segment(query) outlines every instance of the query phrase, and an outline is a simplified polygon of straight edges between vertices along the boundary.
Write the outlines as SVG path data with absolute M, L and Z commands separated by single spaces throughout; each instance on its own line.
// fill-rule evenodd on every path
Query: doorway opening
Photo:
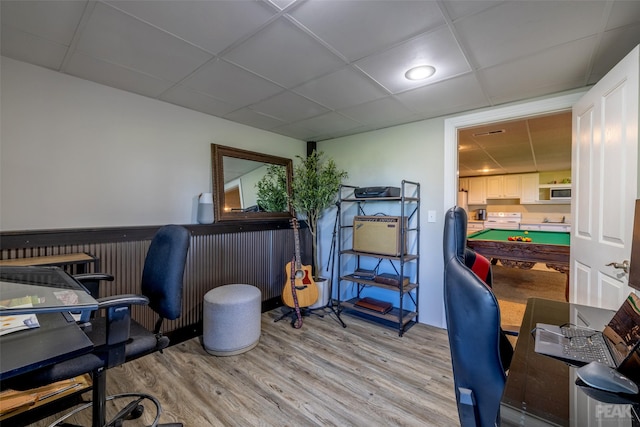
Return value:
M 582 94 L 578 93 L 548 99 L 452 118 L 445 121 L 445 196 L 446 210 L 457 203 L 460 177 L 472 176 L 474 170 L 485 169 L 493 169 L 492 175 L 521 174 L 534 171 L 533 169 L 526 170 L 522 163 L 518 166 L 507 166 L 508 157 L 516 155 L 516 150 L 512 149 L 502 153 L 496 153 L 494 149 L 489 147 L 487 141 L 474 141 L 480 157 L 484 155 L 485 165 L 478 161 L 474 167 L 469 159 L 463 166 L 458 157 L 458 136 L 465 132 L 469 133 L 477 140 L 487 137 L 497 136 L 504 148 L 509 147 L 508 128 L 520 122 L 538 118 L 548 117 L 557 114 L 570 114 L 572 106 Z M 540 275 L 551 274 L 554 282 L 560 284 L 561 293 L 560 297 L 564 299 L 564 283 L 566 287 L 566 275 L 548 270 L 543 264 L 530 270 L 520 270 L 502 266 L 499 262 L 494 267 L 494 282 L 497 286 L 495 292 L 501 305 L 503 324 L 508 322 L 512 325 L 521 323 L 527 296 L 535 296 L 536 284 L 541 282 Z M 515 212 L 521 210 L 519 201 L 505 198 L 494 200 L 488 205 L 479 208 L 496 211 Z M 521 142 L 520 152 L 525 154 L 528 143 L 529 167 L 544 158 L 543 147 L 539 158 L 536 157 L 536 148 L 531 146 L 529 142 Z M 532 205 L 527 207 L 527 213 L 535 209 Z M 567 213 L 565 217 L 570 219 L 570 204 Z M 517 287 L 509 283 L 518 283 Z

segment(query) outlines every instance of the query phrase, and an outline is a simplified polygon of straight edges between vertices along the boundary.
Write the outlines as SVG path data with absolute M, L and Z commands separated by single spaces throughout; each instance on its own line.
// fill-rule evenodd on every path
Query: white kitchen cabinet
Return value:
M 521 175 L 521 187 L 520 204 L 533 204 L 538 203 L 539 193 L 539 173 L 532 173 L 530 174 L 525 174 Z
M 468 191 L 469 189 L 469 178 L 459 178 L 459 182 L 458 191 Z
M 473 177 L 469 178 L 468 185 L 468 204 L 471 205 L 486 204 L 486 177 Z
M 486 199 L 520 198 L 521 194 L 521 175 L 498 175 L 494 176 L 490 176 L 486 177 Z

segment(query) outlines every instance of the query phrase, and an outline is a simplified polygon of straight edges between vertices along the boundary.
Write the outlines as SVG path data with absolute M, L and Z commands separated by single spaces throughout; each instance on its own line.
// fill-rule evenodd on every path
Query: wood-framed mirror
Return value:
M 291 195 L 291 184 L 293 172 L 292 160 L 284 158 L 246 150 L 211 143 L 213 188 L 215 221 L 268 220 L 293 217 L 293 211 L 288 202 L 287 196 Z M 264 191 L 264 183 L 267 183 L 268 190 Z M 259 185 L 263 185 L 263 190 L 259 191 Z M 267 201 L 268 196 L 274 196 Z

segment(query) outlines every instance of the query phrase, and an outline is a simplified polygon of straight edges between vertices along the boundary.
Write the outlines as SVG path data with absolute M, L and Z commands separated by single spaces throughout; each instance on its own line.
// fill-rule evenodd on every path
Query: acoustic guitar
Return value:
M 294 231 L 295 253 L 294 259 L 288 263 L 285 268 L 287 276 L 282 295 L 282 299 L 285 305 L 289 307 L 307 307 L 315 303 L 319 296 L 317 286 L 312 277 L 312 270 L 311 266 L 301 264 L 300 257 L 299 228 L 298 220 L 294 218 L 290 221 Z

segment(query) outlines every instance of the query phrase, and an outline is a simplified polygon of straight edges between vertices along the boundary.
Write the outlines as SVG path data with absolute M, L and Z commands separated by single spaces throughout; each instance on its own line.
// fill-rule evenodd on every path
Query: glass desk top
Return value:
M 90 311 L 97 310 L 98 303 L 81 284 L 59 267 L 14 267 L 0 266 L 0 316 L 23 314 L 71 311 Z
M 583 387 L 576 385 L 576 368 L 553 358 L 534 352 L 534 339 L 530 331 L 536 327 L 536 323 L 558 324 L 571 323 L 599 330 L 603 329 L 615 312 L 598 308 L 541 299 L 533 298 L 528 301 L 501 403 L 501 426 L 539 426 L 543 425 L 566 426 L 639 426 L 640 396 L 634 396 L 631 401 L 615 394 L 599 391 L 587 386 Z

